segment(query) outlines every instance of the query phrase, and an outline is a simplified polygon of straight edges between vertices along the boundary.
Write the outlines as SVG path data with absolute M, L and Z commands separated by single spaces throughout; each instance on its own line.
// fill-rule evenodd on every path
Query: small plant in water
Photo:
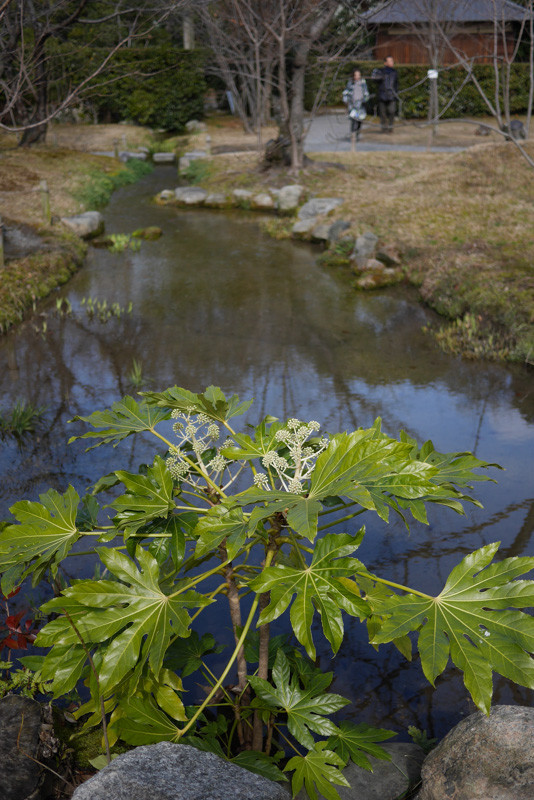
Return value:
M 138 361 L 134 358 L 132 362 L 132 366 L 129 372 L 127 377 L 130 384 L 135 388 L 141 388 L 144 384 L 150 383 L 150 379 L 143 375 L 143 367 L 142 362 Z
M 499 543 L 487 544 L 459 561 L 436 596 L 392 582 L 368 568 L 356 555 L 366 531 L 354 523 L 360 516 L 377 514 L 386 523 L 391 513 L 427 523 L 427 513 L 440 506 L 461 514 L 466 503 L 480 504 L 466 492 L 471 483 L 485 479 L 479 470 L 494 466 L 468 453 L 438 453 L 429 441 L 421 446 L 403 432 L 397 440 L 383 432 L 379 419 L 370 428 L 325 435 L 316 421 L 265 419 L 240 434 L 232 421 L 252 406 L 211 386 L 199 395 L 176 386 L 163 392 L 144 392 L 141 403 L 128 396 L 108 409 L 78 419 L 94 429 L 82 434 L 96 445 L 117 444 L 130 435 L 149 434 L 167 451 L 134 473 L 120 467 L 101 478 L 83 500 L 72 486 L 62 495 L 51 488 L 38 502 L 21 501 L 10 508 L 15 520 L 0 533 L 0 567 L 3 592 L 9 593 L 30 575 L 34 585 L 45 578 L 55 582 L 63 563 L 71 556 L 80 557 L 76 543 L 83 539 L 105 568 L 104 577 L 77 580 L 40 608 L 47 621 L 35 643 L 48 651 L 38 664 L 42 680 L 51 681 L 54 697 L 64 696 L 83 680 L 91 696 L 76 714 L 87 730 L 101 722 L 110 748 L 120 739 L 134 746 L 166 740 L 188 743 L 280 782 L 291 776 L 294 796 L 303 786 L 312 800 L 318 791 L 330 800 L 338 800 L 336 785 L 347 786 L 342 770 L 348 760 L 370 770 L 369 755 L 390 759 L 380 745 L 393 731 L 331 719 L 349 700 L 329 690 L 333 675 L 316 666 L 316 640 L 320 627 L 334 654 L 339 651 L 347 618 L 365 624 L 372 645 L 392 643 L 409 659 L 415 642 L 425 677 L 433 684 L 452 660 L 477 706 L 488 715 L 491 706 L 493 670 L 523 686 L 534 687 L 534 624 L 531 616 L 518 610 L 534 604 L 534 581 L 515 580 L 534 568 L 534 558 L 508 558 L 492 563 Z M 213 605 L 224 604 L 234 639 L 223 669 L 212 668 L 221 623 L 205 633 Z M 202 702 L 185 704 L 183 680 L 196 674 L 209 687 Z M 273 623 L 286 616 L 292 635 L 277 634 Z M 101 508 L 97 498 L 102 490 L 115 496 Z M 208 617 L 199 631 L 194 624 L 201 614 Z
M 87 298 L 83 297 L 80 304 L 85 307 L 87 315 L 90 319 L 97 318 L 100 322 L 105 323 L 112 317 L 120 318 L 124 314 L 130 314 L 134 305 L 130 302 L 126 308 L 121 306 L 117 302 L 109 304 L 106 299 L 101 301 L 96 298 L 89 297 Z
M 68 315 L 72 314 L 72 306 L 68 298 L 62 297 L 56 299 L 56 312 L 59 316 Z
M 46 410 L 45 406 L 35 406 L 31 403 L 27 403 L 24 401 L 18 401 L 10 411 L 4 412 L 0 412 L 0 437 L 13 436 L 20 441 L 25 435 L 34 433 Z
M 127 249 L 134 251 L 138 251 L 141 246 L 141 239 L 137 238 L 133 238 L 128 234 L 110 234 L 109 239 L 113 242 L 108 248 L 110 252 L 117 253 L 123 252 Z

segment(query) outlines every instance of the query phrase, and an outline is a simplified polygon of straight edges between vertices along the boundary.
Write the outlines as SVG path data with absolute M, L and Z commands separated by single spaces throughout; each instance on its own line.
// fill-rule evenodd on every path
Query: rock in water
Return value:
M 155 745 L 141 746 L 117 758 L 109 765 L 76 789 L 72 800 L 288 800 L 290 796 L 283 786 L 228 762 L 211 753 L 199 751 L 191 746 L 164 742 Z
M 422 787 L 418 800 L 532 800 L 534 796 L 534 708 L 502 705 L 493 707 L 489 718 L 480 712 L 470 715 L 453 728 L 427 757 L 422 768 Z
M 37 800 L 40 796 L 40 788 L 45 777 L 44 768 L 31 759 L 38 759 L 42 717 L 41 705 L 36 701 L 21 696 L 9 695 L 0 700 L 0 800 Z

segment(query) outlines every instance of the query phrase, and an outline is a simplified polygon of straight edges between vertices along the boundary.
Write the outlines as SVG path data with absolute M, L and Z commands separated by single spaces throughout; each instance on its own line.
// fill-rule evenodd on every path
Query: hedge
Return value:
M 205 52 L 187 50 L 166 46 L 120 49 L 105 70 L 83 90 L 80 96 L 97 121 L 115 121 L 128 120 L 153 127 L 180 132 L 188 120 L 202 116 L 205 90 L 204 68 Z M 65 83 L 75 84 L 91 73 L 106 56 L 107 50 L 96 48 L 91 50 L 74 48 L 70 45 L 55 45 L 53 56 L 52 69 L 56 74 L 51 83 L 51 90 L 61 96 Z M 63 64 L 68 64 L 68 75 L 59 74 Z
M 428 113 L 429 81 L 426 77 L 428 65 L 395 65 L 398 73 L 402 115 L 407 118 L 426 118 Z M 341 68 L 331 68 L 325 84 L 327 88 L 326 105 L 334 106 L 342 103 L 341 94 L 356 67 L 360 69 L 364 77 L 369 78 L 374 68 L 382 66 L 382 62 L 360 62 L 346 64 Z M 447 118 L 488 115 L 489 111 L 475 85 L 470 80 L 460 92 L 443 117 Z M 520 63 L 512 65 L 510 85 L 510 109 L 512 114 L 521 114 L 527 110 L 529 86 L 529 64 Z M 460 87 L 466 76 L 465 70 L 461 67 L 439 69 L 438 88 L 440 109 L 444 107 Z M 474 66 L 474 73 L 489 98 L 493 102 L 495 82 L 493 66 L 488 64 Z M 312 69 L 308 76 L 305 99 L 306 107 L 310 110 L 321 78 L 320 70 Z M 369 80 L 368 84 L 370 92 L 376 91 L 373 87 L 374 82 Z

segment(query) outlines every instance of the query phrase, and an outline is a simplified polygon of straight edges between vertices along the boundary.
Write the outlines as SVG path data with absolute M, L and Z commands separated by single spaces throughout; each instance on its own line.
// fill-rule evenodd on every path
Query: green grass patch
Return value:
M 212 163 L 205 159 L 194 159 L 185 170 L 181 173 L 181 177 L 191 184 L 202 184 L 211 178 L 213 172 Z
M 92 169 L 87 174 L 87 180 L 76 190 L 74 197 L 87 209 L 97 209 L 107 204 L 113 192 L 118 188 L 135 183 L 152 171 L 153 167 L 150 163 L 136 159 L 131 159 L 118 170 L 114 172 L 103 172 L 98 169 Z

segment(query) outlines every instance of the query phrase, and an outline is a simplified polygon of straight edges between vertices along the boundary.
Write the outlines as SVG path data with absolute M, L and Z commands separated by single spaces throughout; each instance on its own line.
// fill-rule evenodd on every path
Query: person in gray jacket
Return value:
M 363 79 L 360 70 L 356 69 L 353 74 L 353 78 L 349 80 L 343 94 L 343 101 L 347 106 L 350 122 L 351 146 L 354 151 L 355 144 L 359 139 L 361 126 L 363 121 L 366 117 L 366 104 L 370 96 L 365 79 Z

